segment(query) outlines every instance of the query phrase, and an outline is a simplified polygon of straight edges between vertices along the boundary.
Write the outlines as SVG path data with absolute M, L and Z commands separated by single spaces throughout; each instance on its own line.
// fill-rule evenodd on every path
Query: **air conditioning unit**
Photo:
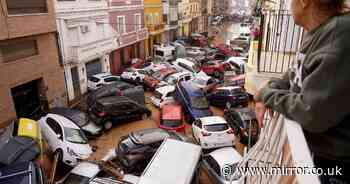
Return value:
M 85 33 L 89 32 L 89 27 L 86 25 L 82 25 L 84 26 L 80 26 L 81 33 Z

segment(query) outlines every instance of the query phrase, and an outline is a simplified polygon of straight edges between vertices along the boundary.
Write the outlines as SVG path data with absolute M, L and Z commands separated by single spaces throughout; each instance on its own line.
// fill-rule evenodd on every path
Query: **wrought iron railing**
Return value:
M 303 29 L 297 25 L 295 23 L 289 11 L 283 10 L 279 10 L 275 11 L 268 11 L 263 13 L 261 17 L 260 24 L 261 35 L 259 40 L 258 53 L 257 66 L 258 72 L 275 73 L 282 73 L 292 66 L 296 53 L 299 49 L 302 41 L 303 35 Z

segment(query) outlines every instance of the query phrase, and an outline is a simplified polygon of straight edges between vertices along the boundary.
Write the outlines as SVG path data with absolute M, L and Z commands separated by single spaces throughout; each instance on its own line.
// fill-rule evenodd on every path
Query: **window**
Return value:
M 95 83 L 100 81 L 100 79 L 95 77 L 90 76 L 89 78 L 88 76 L 88 80 L 94 82 L 95 82 Z
M 134 20 L 135 24 L 135 31 L 137 31 L 141 30 L 142 26 L 141 19 L 141 15 L 139 14 L 135 14 L 134 19 L 135 17 L 135 22 Z
M 217 132 L 224 131 L 230 128 L 228 126 L 227 124 L 212 124 L 210 125 L 206 125 L 205 124 L 204 129 L 210 132 Z
M 62 130 L 59 124 L 53 119 L 49 117 L 46 119 L 46 121 L 47 123 L 50 128 L 54 131 L 56 135 L 61 135 L 62 137 Z
M 118 16 L 117 19 L 117 24 L 118 32 L 120 33 L 124 33 L 126 32 L 125 17 L 126 16 Z
M 195 96 L 191 98 L 191 104 L 193 108 L 198 109 L 207 109 L 209 108 L 209 104 L 205 96 Z
M 210 155 L 204 158 L 207 162 L 217 175 L 217 176 L 221 176 L 221 170 L 219 165 L 215 159 L 211 156 Z
M 46 0 L 24 0 L 26 1 L 20 0 L 6 0 L 8 14 L 10 15 L 19 14 L 25 14 L 42 13 L 46 13 L 48 12 L 47 7 Z
M 3 62 L 8 62 L 16 60 L 23 58 L 29 57 L 34 55 L 38 55 L 38 50 L 36 40 L 32 39 L 20 39 L 22 40 L 17 40 L 1 41 L 0 44 L 0 59 L 1 57 Z
M 107 77 L 109 78 L 105 78 L 104 81 L 107 82 L 114 82 L 120 80 L 116 77 Z

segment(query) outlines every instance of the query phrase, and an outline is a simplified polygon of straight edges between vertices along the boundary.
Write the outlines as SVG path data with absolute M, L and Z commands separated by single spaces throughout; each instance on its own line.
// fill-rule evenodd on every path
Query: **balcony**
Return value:
M 252 168 L 267 168 L 267 171 L 273 172 L 275 168 L 285 168 L 290 167 L 297 168 L 301 167 L 310 169 L 314 167 L 313 161 L 302 130 L 299 124 L 287 119 L 283 116 L 276 113 L 274 117 L 265 119 L 265 126 L 262 131 L 258 141 L 243 158 L 243 161 L 236 167 L 245 168 L 247 167 Z M 316 175 L 305 175 L 293 173 L 289 169 L 288 173 L 282 175 L 274 174 L 264 174 L 262 173 L 242 175 L 238 170 L 232 175 L 231 179 L 243 179 L 240 181 L 245 181 L 250 184 L 261 183 L 275 183 L 292 184 L 296 183 L 301 184 L 319 184 L 320 182 Z
M 79 63 L 89 61 L 102 56 L 103 55 L 109 52 L 110 52 L 117 47 L 118 43 L 117 42 L 117 38 L 116 36 L 114 37 L 106 38 L 102 40 L 99 40 L 94 42 L 72 46 L 69 48 L 67 52 L 68 52 L 66 57 L 65 58 L 65 64 L 74 63 Z
M 296 54 L 300 47 L 303 36 L 303 30 L 295 24 L 290 14 L 286 11 L 279 10 L 281 11 L 273 11 L 265 12 L 260 19 L 261 38 L 257 41 L 253 41 L 250 47 L 248 62 L 246 66 L 247 75 L 246 76 L 246 88 L 249 93 L 255 94 L 260 85 L 272 77 L 281 77 L 283 73 L 293 66 L 293 63 L 296 58 Z
M 122 34 L 120 38 L 119 39 L 119 48 L 122 47 L 126 47 L 124 46 L 130 45 L 142 40 L 146 39 L 148 36 L 148 32 L 146 28 L 144 28 L 138 31 L 135 31 Z

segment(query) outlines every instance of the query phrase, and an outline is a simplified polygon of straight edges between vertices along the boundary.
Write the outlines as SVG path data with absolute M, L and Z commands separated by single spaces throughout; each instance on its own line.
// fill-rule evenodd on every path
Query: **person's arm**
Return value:
M 288 90 L 290 88 L 289 75 L 289 71 L 287 72 L 285 72 L 281 78 L 271 78 L 268 82 L 263 84 L 260 88 L 259 86 L 258 93 L 254 96 L 254 100 L 257 102 L 261 102 L 262 101 L 260 93 L 261 89 L 266 86 L 267 87 L 273 89 L 281 89 Z
M 349 114 L 350 110 L 349 106 L 350 98 L 349 92 L 350 88 L 350 66 L 349 57 L 344 55 L 327 53 L 319 53 L 314 55 L 306 68 L 312 70 L 310 74 L 304 79 L 302 88 L 300 93 L 295 93 L 291 91 L 283 89 L 276 89 L 272 88 L 268 85 L 261 90 L 259 95 L 265 106 L 283 114 L 288 118 L 298 122 L 306 130 L 313 132 L 323 132 L 336 125 Z

